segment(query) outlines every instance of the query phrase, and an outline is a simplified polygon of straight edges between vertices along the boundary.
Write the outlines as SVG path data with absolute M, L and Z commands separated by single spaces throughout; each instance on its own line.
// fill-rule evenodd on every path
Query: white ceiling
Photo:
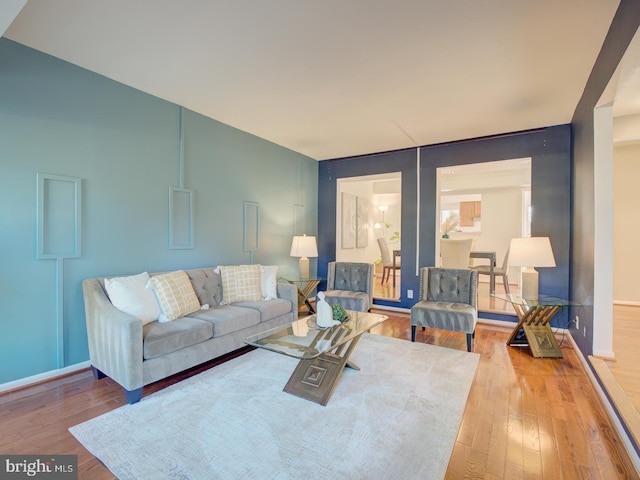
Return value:
M 6 37 L 319 160 L 569 123 L 618 5 L 619 0 L 325 0 L 180 0 L 31 0 L 18 12 L 25 0 L 7 0 L 0 8 L 0 29 L 6 16 L 16 17 L 5 33 Z

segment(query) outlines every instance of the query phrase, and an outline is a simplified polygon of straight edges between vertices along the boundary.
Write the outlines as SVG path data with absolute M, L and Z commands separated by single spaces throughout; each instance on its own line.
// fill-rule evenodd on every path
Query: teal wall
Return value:
M 0 384 L 87 361 L 88 355 L 81 286 L 83 278 L 228 264 L 256 263 L 280 265 L 281 274 L 290 275 L 297 271 L 297 259 L 289 257 L 295 204 L 305 205 L 306 234 L 316 235 L 318 168 L 317 161 L 190 111 L 183 111 L 184 187 L 194 191 L 193 249 L 169 249 L 169 187 L 180 187 L 180 107 L 3 38 L 0 42 L 0 305 Z M 52 259 L 37 259 L 37 173 L 81 178 L 80 257 L 66 258 L 64 253 Z M 65 243 L 75 225 L 65 212 L 55 212 L 56 206 L 66 204 L 64 187 L 62 192 L 49 191 L 45 242 L 55 250 L 56 242 Z M 251 256 L 242 246 L 243 204 L 246 200 L 260 204 L 260 249 Z

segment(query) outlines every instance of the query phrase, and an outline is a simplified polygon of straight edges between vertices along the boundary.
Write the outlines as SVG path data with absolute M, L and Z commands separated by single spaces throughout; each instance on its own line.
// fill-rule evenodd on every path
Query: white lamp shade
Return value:
M 295 257 L 317 257 L 318 255 L 317 245 L 315 236 L 305 236 L 294 236 L 293 239 L 290 254 L 290 256 Z
M 515 266 L 534 267 L 555 267 L 556 265 L 553 252 L 551 246 L 549 237 L 528 237 L 524 238 L 515 238 L 511 240 L 509 252 L 509 265 Z

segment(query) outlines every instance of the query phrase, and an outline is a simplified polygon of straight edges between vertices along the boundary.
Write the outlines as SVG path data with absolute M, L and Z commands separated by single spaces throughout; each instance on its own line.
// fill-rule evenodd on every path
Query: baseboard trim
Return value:
M 623 424 L 614 407 L 598 381 L 593 370 L 581 352 L 572 335 L 568 334 L 569 340 L 599 397 L 617 431 L 628 454 L 638 473 L 640 473 L 640 457 L 637 452 L 633 442 Z
M 502 320 L 491 319 L 480 317 L 477 319 L 477 323 L 479 323 L 486 324 L 503 328 L 511 329 L 515 328 L 516 323 Z
M 640 446 L 640 415 L 633 404 L 629 399 L 608 366 L 604 360 L 589 355 L 589 359 L 600 379 L 607 389 L 608 395 L 616 409 L 622 418 L 636 444 Z
M 634 306 L 640 306 L 640 302 L 634 301 L 628 301 L 618 300 L 614 300 L 613 303 L 615 305 Z
M 384 310 L 410 314 L 410 308 L 401 307 L 397 307 L 385 305 L 376 304 L 374 303 L 372 307 L 372 309 L 379 310 Z
M 51 380 L 55 378 L 64 376 L 87 368 L 91 366 L 90 361 L 85 361 L 77 364 L 31 376 L 13 381 L 0 384 L 0 393 L 8 392 L 9 391 L 31 386 L 35 384 Z

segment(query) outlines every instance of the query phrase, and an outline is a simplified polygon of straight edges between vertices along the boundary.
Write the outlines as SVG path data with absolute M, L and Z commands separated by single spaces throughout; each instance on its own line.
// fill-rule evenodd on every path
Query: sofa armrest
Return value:
M 298 291 L 296 286 L 292 284 L 288 283 L 277 283 L 277 292 L 278 298 L 289 300 L 292 304 L 292 310 L 294 313 L 294 320 L 297 320 L 298 302 Z
M 83 291 L 90 360 L 93 366 L 117 382 L 127 390 L 134 390 L 143 387 L 143 328 L 141 320 L 115 308 L 108 298 L 99 279 L 88 279 L 83 281 Z

